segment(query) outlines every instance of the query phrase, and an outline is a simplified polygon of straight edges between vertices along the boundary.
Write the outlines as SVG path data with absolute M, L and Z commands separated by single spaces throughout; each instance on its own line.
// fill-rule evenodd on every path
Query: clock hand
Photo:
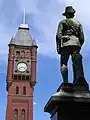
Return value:
M 19 67 L 19 69 L 24 68 L 26 67 Z
M 26 68 L 22 66 L 21 68 Z

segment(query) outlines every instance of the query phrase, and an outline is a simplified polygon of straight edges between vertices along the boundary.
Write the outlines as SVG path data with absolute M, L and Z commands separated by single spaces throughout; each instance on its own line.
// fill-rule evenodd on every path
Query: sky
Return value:
M 1 120 L 5 120 L 6 108 L 7 101 L 6 82 L 6 75 L 8 56 L 8 44 L 10 41 L 11 37 L 15 35 L 19 27 L 23 20 L 23 12 L 25 7 L 26 13 L 26 22 L 29 26 L 31 35 L 33 39 L 35 39 L 39 48 L 38 47 L 38 52 L 37 73 L 37 83 L 35 87 L 34 94 L 34 120 L 50 120 L 50 116 L 49 114 L 44 112 L 44 107 L 47 102 L 51 96 L 55 93 L 57 89 L 62 82 L 62 78 L 60 72 L 60 65 L 59 67 L 60 57 L 57 53 L 56 50 L 56 44 L 55 37 L 57 29 L 58 24 L 60 20 L 64 19 L 65 18 L 61 15 L 65 10 L 66 5 L 71 5 L 75 8 L 76 12 L 76 14 L 75 18 L 79 20 L 83 26 L 85 37 L 85 42 L 82 48 L 81 52 L 83 56 L 83 63 L 85 75 L 85 77 L 89 84 L 90 84 L 89 68 L 90 64 L 90 42 L 89 38 L 90 32 L 90 15 L 89 17 L 90 11 L 90 0 L 84 1 L 86 0 L 12 0 L 7 0 L 9 1 L 4 0 L 0 0 L 0 99 L 0 118 Z M 71 65 L 72 65 L 71 61 L 69 59 L 69 82 L 72 82 L 72 69 Z

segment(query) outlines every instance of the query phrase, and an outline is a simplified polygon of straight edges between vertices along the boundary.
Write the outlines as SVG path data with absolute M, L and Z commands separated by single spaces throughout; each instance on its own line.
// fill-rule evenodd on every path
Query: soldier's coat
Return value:
M 84 36 L 82 26 L 78 21 L 73 18 L 68 18 L 70 19 L 67 18 L 61 21 L 60 22 L 58 26 L 57 35 L 56 35 L 58 40 L 57 43 L 58 41 L 57 46 L 57 47 L 61 48 L 67 46 L 76 46 L 81 47 L 84 42 Z M 77 34 L 76 36 L 72 28 L 69 28 L 71 27 L 67 24 L 67 20 L 70 24 L 70 21 L 72 25 L 77 33 Z M 66 41 L 63 41 L 62 37 L 63 38 L 64 37 L 68 37 L 70 38 Z

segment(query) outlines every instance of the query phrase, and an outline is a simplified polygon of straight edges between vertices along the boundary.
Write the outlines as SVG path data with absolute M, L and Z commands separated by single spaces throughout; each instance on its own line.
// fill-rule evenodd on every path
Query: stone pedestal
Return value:
M 89 89 L 84 89 L 82 86 L 81 88 L 70 83 L 66 84 L 62 84 L 54 95 L 52 96 L 51 97 L 46 105 L 44 109 L 44 111 L 50 113 L 51 115 L 51 120 L 90 120 L 90 93 Z

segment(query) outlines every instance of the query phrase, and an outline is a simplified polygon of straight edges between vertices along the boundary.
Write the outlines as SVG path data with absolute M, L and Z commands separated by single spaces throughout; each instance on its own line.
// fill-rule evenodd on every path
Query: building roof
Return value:
M 10 42 L 10 44 L 24 46 L 29 46 L 36 45 L 36 42 L 33 40 L 32 39 L 31 34 L 30 36 L 29 28 L 27 24 L 21 24 L 19 28 L 18 29 L 17 33 L 16 33 L 15 37 L 12 38 Z

